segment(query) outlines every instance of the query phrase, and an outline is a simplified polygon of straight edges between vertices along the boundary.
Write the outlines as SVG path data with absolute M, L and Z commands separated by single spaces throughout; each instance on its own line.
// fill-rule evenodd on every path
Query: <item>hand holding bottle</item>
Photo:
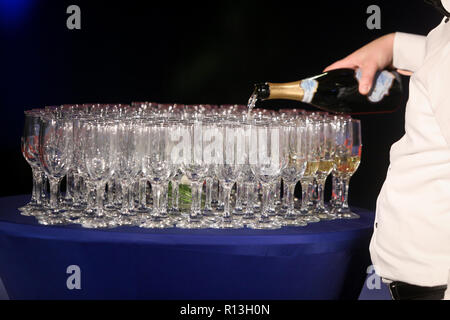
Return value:
M 375 74 L 379 71 L 392 66 L 393 58 L 393 51 L 395 32 L 381 37 L 371 42 L 344 58 L 336 62 L 325 68 L 325 72 L 336 69 L 342 68 L 361 69 L 362 76 L 359 82 L 359 92 L 365 96 L 371 89 Z M 400 74 L 409 75 L 412 74 L 407 71 L 398 70 Z

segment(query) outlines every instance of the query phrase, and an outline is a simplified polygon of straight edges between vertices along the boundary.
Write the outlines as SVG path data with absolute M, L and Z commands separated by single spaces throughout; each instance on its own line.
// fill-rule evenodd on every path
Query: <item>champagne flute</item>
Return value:
M 61 181 L 69 170 L 72 162 L 73 132 L 73 126 L 72 122 L 65 119 L 58 118 L 54 113 L 46 116 L 41 117 L 41 122 L 39 140 L 39 147 L 40 161 L 50 183 L 50 199 L 47 211 L 48 215 L 40 217 L 39 222 L 42 224 L 62 224 L 67 222 L 62 213 L 66 212 L 60 205 L 59 200 L 59 186 Z
M 270 194 L 273 190 L 272 185 L 281 175 L 283 169 L 287 163 L 285 144 L 285 139 L 283 131 L 278 123 L 262 120 L 255 120 L 252 126 L 251 139 L 251 144 L 252 148 L 251 155 L 251 169 L 261 184 L 263 197 L 261 214 L 259 218 L 256 222 L 248 224 L 248 228 L 261 229 L 276 229 L 281 227 L 280 223 L 269 215 L 269 200 Z
M 336 218 L 325 206 L 324 201 L 324 193 L 325 183 L 327 178 L 333 169 L 334 165 L 335 145 L 336 145 L 335 138 L 335 126 L 331 118 L 325 117 L 320 123 L 319 136 L 320 141 L 319 144 L 320 151 L 319 164 L 316 174 L 316 178 L 318 185 L 318 200 L 316 206 L 316 215 L 322 220 L 332 220 Z
M 314 204 L 311 199 L 315 178 L 319 165 L 320 154 L 319 135 L 319 126 L 317 121 L 311 117 L 306 117 L 305 121 L 306 129 L 306 168 L 303 175 L 300 178 L 300 182 L 302 190 L 302 196 L 300 213 L 308 223 L 318 222 L 321 220 L 315 215 L 314 208 Z
M 349 181 L 360 165 L 362 147 L 361 130 L 361 125 L 360 120 L 352 119 L 347 119 L 339 133 L 341 139 L 337 139 L 338 143 L 337 153 L 336 153 L 335 158 L 336 172 L 342 183 L 342 201 L 339 207 L 335 208 L 335 214 L 338 218 L 345 219 L 354 219 L 359 218 L 359 215 L 351 211 L 348 205 L 348 201 Z
M 23 134 L 21 138 L 21 147 L 22 153 L 25 159 L 30 166 L 32 170 L 33 186 L 31 199 L 29 203 L 19 209 L 22 215 L 35 215 L 41 213 L 42 207 L 41 195 L 42 195 L 43 173 L 39 157 L 39 141 L 40 119 L 40 113 L 37 111 L 32 110 L 28 111 L 25 111 L 25 121 Z
M 296 184 L 303 175 L 305 171 L 307 163 L 306 140 L 306 127 L 303 121 L 299 120 L 295 121 L 291 120 L 284 123 L 282 127 L 284 129 L 285 133 L 288 157 L 288 162 L 286 166 L 282 171 L 281 177 L 282 177 L 287 189 L 286 196 L 286 202 L 287 208 L 284 216 L 283 225 L 292 226 L 306 226 L 307 223 L 294 207 L 294 192 Z

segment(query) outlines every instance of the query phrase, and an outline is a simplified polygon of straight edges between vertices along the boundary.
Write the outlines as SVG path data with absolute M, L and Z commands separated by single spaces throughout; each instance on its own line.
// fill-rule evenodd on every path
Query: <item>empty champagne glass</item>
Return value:
M 140 126 L 136 121 L 129 119 L 131 120 L 123 120 L 117 124 L 117 164 L 115 174 L 117 178 L 116 180 L 116 184 L 120 181 L 121 190 L 122 192 L 122 200 L 120 214 L 116 219 L 115 223 L 119 225 L 133 225 L 138 223 L 134 209 L 133 185 L 137 178 L 141 168 L 141 162 L 140 160 L 142 155 L 139 151 L 140 143 Z M 119 191 L 116 188 L 115 192 Z
M 251 128 L 252 128 L 250 123 L 244 123 L 243 126 L 243 135 L 244 139 L 243 155 L 243 159 L 244 163 L 241 167 L 241 178 L 244 188 L 244 201 L 245 205 L 243 214 L 242 219 L 243 224 L 247 225 L 255 222 L 256 217 L 255 212 L 255 201 L 257 200 L 257 196 L 255 196 L 255 186 L 258 182 L 255 175 L 251 169 L 251 163 L 250 154 L 252 146 L 251 145 Z
M 145 154 L 142 166 L 144 175 L 150 182 L 152 186 L 153 200 L 153 207 L 150 214 L 140 226 L 147 228 L 163 228 L 173 226 L 172 222 L 162 213 L 163 209 L 165 193 L 166 188 L 173 169 L 173 165 L 171 157 L 171 148 L 169 136 L 170 128 L 167 123 L 158 120 L 150 121 L 145 124 L 145 132 L 144 136 L 145 142 Z
M 182 124 L 183 128 L 183 155 L 181 160 L 182 162 L 183 171 L 191 183 L 191 190 L 192 196 L 191 207 L 185 219 L 176 225 L 182 228 L 206 228 L 210 226 L 210 223 L 204 219 L 201 210 L 201 195 L 203 182 L 207 174 L 208 166 L 208 159 L 205 159 L 204 147 L 207 131 L 203 126 L 202 120 L 187 120 Z
M 256 229 L 276 229 L 281 227 L 280 223 L 272 218 L 269 214 L 269 201 L 270 193 L 273 192 L 272 185 L 281 175 L 283 169 L 287 163 L 285 144 L 285 138 L 282 130 L 278 123 L 273 123 L 269 121 L 255 119 L 252 126 L 251 139 L 252 150 L 250 154 L 251 160 L 251 169 L 261 184 L 263 197 L 262 202 L 262 209 L 259 219 L 253 223 L 248 224 L 248 227 Z
M 22 153 L 25 159 L 30 166 L 32 170 L 33 185 L 31 199 L 29 203 L 19 209 L 23 215 L 36 215 L 42 212 L 42 203 L 41 199 L 43 179 L 42 180 L 43 173 L 39 157 L 39 134 L 41 121 L 40 118 L 40 113 L 32 110 L 28 111 L 25 111 L 25 120 L 23 134 L 21 140 L 21 147 Z
M 110 217 L 106 215 L 103 204 L 106 182 L 112 178 L 116 169 L 117 161 L 116 147 L 117 139 L 117 124 L 106 120 L 100 121 L 93 120 L 84 122 L 85 127 L 83 141 L 84 147 L 83 155 L 89 181 L 96 191 L 95 197 L 96 201 L 96 206 L 93 212 L 92 216 L 86 217 L 82 219 L 82 225 L 87 228 L 102 228 L 114 226 L 114 222 Z
M 233 219 L 231 205 L 231 189 L 238 179 L 241 171 L 241 167 L 244 162 L 241 158 L 243 156 L 242 152 L 245 145 L 245 141 L 243 135 L 243 127 L 235 123 L 227 121 L 217 126 L 217 137 L 221 137 L 221 141 L 216 144 L 217 149 L 220 149 L 219 154 L 220 154 L 216 169 L 217 175 L 222 182 L 224 195 L 224 209 L 222 215 L 217 218 L 217 222 L 212 226 L 216 228 L 238 228 L 244 226 L 237 220 Z
M 61 224 L 67 222 L 65 218 L 61 215 L 65 210 L 60 207 L 58 195 L 60 182 L 69 170 L 72 162 L 73 132 L 73 127 L 72 122 L 65 119 L 61 119 L 54 115 L 48 115 L 41 118 L 39 141 L 40 159 L 41 164 L 49 180 L 50 186 L 50 199 L 46 215 L 40 217 L 39 222 L 42 224 Z

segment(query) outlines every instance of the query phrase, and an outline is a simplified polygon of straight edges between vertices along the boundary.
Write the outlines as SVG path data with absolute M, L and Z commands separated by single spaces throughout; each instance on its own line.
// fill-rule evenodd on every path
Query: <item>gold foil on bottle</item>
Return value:
M 269 84 L 270 94 L 267 99 L 284 99 L 289 100 L 302 101 L 304 95 L 304 91 L 300 86 L 301 81 L 294 81 L 296 82 L 282 83 L 267 83 L 268 86 Z

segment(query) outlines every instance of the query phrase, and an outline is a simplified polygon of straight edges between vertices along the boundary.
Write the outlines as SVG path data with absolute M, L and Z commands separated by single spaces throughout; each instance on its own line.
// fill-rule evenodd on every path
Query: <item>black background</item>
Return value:
M 20 153 L 20 138 L 23 125 L 23 111 L 32 108 L 69 103 L 122 102 L 140 101 L 225 104 L 230 103 L 245 104 L 251 92 L 253 83 L 263 81 L 283 82 L 296 80 L 319 73 L 323 68 L 383 34 L 400 31 L 425 35 L 442 20 L 440 14 L 421 0 L 371 1 L 238 1 L 182 2 L 124 1 L 0 0 L 0 170 L 0 196 L 31 192 L 31 171 Z M 363 160 L 351 183 L 350 204 L 373 209 L 389 163 L 389 148 L 404 134 L 404 107 L 407 97 L 407 89 L 403 107 L 393 114 L 361 116 L 363 133 Z M 73 3 L 81 7 L 81 30 L 68 30 L 66 26 L 66 8 Z M 381 9 L 381 30 L 370 30 L 366 27 L 367 7 L 376 3 Z M 311 109 L 300 102 L 260 102 L 262 107 L 282 107 L 289 106 Z M 404 82 L 406 89 L 409 80 L 405 77 Z

